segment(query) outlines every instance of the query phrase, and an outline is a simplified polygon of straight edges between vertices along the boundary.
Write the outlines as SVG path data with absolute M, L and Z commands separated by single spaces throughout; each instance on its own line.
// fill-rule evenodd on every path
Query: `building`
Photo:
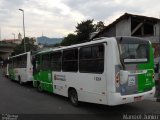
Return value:
M 3 60 L 7 59 L 10 54 L 11 56 L 11 54 L 13 51 L 16 45 L 14 44 L 10 44 L 0 41 L 0 58 L 4 59 Z
M 22 40 L 22 36 L 19 32 L 18 37 L 18 39 L 5 39 L 1 41 L 3 41 L 7 43 L 21 44 Z M 37 38 L 35 37 L 30 37 L 32 38 L 28 38 L 30 39 L 29 43 L 31 44 L 38 45 Z
M 22 42 L 18 39 L 6 39 L 3 41 L 10 43 L 20 44 Z
M 18 39 L 5 39 L 2 41 L 8 42 L 6 43 L 10 43 L 21 44 L 22 40 L 22 36 L 19 32 L 18 37 Z
M 125 13 L 113 22 L 107 26 L 101 31 L 94 35 L 91 39 L 97 38 L 100 37 L 106 37 L 123 36 L 132 36 L 141 37 L 151 41 L 154 48 L 154 56 L 157 57 L 159 56 L 160 44 L 159 46 L 160 36 L 160 19 L 156 18 L 143 16 L 130 14 L 126 13 Z

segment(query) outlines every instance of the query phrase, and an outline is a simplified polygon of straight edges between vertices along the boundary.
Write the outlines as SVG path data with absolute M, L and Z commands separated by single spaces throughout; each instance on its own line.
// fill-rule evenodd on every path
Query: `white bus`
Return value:
M 9 62 L 7 66 L 8 76 L 10 79 L 18 81 L 21 85 L 22 84 L 29 81 L 32 81 L 33 77 L 32 78 L 33 67 L 31 61 L 32 57 L 31 56 L 31 52 L 25 52 L 27 53 L 23 53 L 15 56 L 9 57 Z
M 33 84 L 37 89 L 46 91 L 68 97 L 73 105 L 78 105 L 79 101 L 109 105 L 116 105 L 134 102 L 143 100 L 154 96 L 155 90 L 154 72 L 153 55 L 153 51 L 150 42 L 139 38 L 131 37 L 120 37 L 116 38 L 103 38 L 89 42 L 84 43 L 70 46 L 66 47 L 58 48 L 40 52 L 36 54 L 35 58 L 33 75 L 34 77 Z

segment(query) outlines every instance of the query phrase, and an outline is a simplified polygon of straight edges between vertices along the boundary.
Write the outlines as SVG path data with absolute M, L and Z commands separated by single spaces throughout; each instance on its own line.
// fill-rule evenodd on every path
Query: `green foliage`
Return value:
M 96 23 L 98 24 L 95 25 L 96 29 L 95 27 L 96 31 L 102 31 L 105 27 L 104 22 L 100 21 Z
M 57 47 L 60 46 L 60 43 L 57 43 L 53 45 L 53 47 Z
M 68 34 L 68 36 L 66 38 L 65 36 L 61 43 L 61 46 L 68 46 L 74 44 L 78 43 L 77 42 L 77 36 L 74 34 Z
M 89 41 L 89 37 L 90 33 L 97 31 L 96 30 L 93 23 L 93 19 L 91 20 L 82 21 L 82 22 L 77 24 L 76 29 L 75 33 L 76 32 L 77 33 L 77 37 L 78 43 L 83 43 L 81 42 Z
M 31 51 L 33 51 L 37 50 L 38 47 L 35 45 L 34 44 L 34 39 L 32 38 L 25 37 L 25 38 L 26 52 Z M 17 45 L 14 49 L 14 53 L 13 51 L 12 55 L 16 55 L 19 54 L 24 53 L 24 38 L 21 43 L 22 44 Z
M 61 43 L 62 46 L 68 46 L 74 44 L 82 43 L 85 42 L 90 41 L 90 37 L 89 39 L 91 33 L 94 32 L 103 30 L 105 26 L 104 27 L 104 22 L 100 21 L 96 23 L 98 24 L 93 24 L 94 19 L 93 21 L 93 19 L 91 20 L 82 21 L 82 22 L 77 24 L 75 32 L 77 34 L 68 34 L 66 38 L 65 36 L 63 40 Z
M 61 44 L 60 43 L 56 43 L 56 44 L 47 45 L 43 45 L 43 48 L 53 48 L 61 46 Z

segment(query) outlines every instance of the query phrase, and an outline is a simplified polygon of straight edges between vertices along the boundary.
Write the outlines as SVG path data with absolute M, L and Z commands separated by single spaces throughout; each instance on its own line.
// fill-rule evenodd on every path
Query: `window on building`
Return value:
M 131 28 L 132 36 L 153 36 L 154 34 L 154 23 L 153 23 L 150 21 L 148 21 L 144 19 L 141 20 L 132 18 L 131 21 Z

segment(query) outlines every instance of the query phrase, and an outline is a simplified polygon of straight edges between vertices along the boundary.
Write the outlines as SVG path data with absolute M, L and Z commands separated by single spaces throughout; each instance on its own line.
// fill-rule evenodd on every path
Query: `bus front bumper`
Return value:
M 142 93 L 130 95 L 125 95 L 123 96 L 119 93 L 114 93 L 110 92 L 109 96 L 107 97 L 109 97 L 108 101 L 108 105 L 112 105 L 111 106 L 123 104 L 129 103 L 136 102 L 144 100 L 151 98 L 153 98 L 155 94 L 155 90 L 156 90 L 154 86 L 152 89 L 152 90 Z

